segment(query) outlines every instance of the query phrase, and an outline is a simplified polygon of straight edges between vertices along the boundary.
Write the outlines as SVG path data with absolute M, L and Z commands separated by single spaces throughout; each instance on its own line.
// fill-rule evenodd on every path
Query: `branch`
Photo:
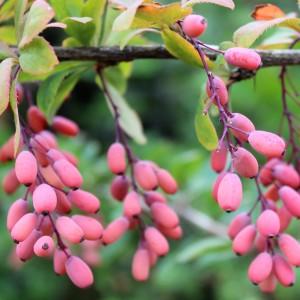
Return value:
M 174 57 L 168 52 L 164 46 L 128 46 L 121 50 L 117 45 L 112 47 L 92 47 L 70 48 L 54 47 L 56 53 L 60 61 L 67 60 L 93 60 L 109 64 L 118 63 L 124 61 L 132 61 L 138 59 L 174 59 Z M 289 65 L 300 65 L 300 50 L 256 50 L 261 55 L 263 63 L 263 67 Z M 210 59 L 215 60 L 218 54 L 203 47 L 203 50 Z

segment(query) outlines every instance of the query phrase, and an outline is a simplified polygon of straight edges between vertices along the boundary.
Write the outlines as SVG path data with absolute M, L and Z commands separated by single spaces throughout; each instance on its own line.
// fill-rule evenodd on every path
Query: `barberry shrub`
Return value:
M 130 236 L 135 243 L 128 269 L 135 281 L 147 281 L 155 265 L 172 250 L 173 245 L 189 232 L 183 230 L 181 216 L 205 230 L 231 240 L 233 253 L 240 256 L 254 254 L 248 269 L 248 279 L 264 292 L 273 292 L 278 283 L 285 287 L 294 285 L 296 277 L 294 268 L 300 266 L 300 244 L 295 236 L 287 231 L 292 220 L 300 218 L 300 176 L 297 120 L 287 101 L 291 99 L 299 105 L 298 95 L 289 76 L 286 61 L 281 62 L 279 78 L 283 110 L 281 123 L 287 120 L 288 136 L 277 129 L 258 128 L 248 115 L 234 110 L 231 88 L 239 81 L 256 75 L 260 68 L 268 64 L 270 59 L 261 57 L 260 52 L 250 48 L 267 29 L 278 25 L 289 29 L 287 37 L 275 44 L 292 49 L 298 42 L 300 18 L 286 14 L 275 5 L 259 5 L 252 14 L 255 21 L 240 28 L 234 34 L 232 42 L 226 42 L 217 47 L 202 42 L 202 37 L 209 33 L 209 24 L 206 17 L 193 12 L 193 3 L 209 2 L 233 9 L 235 4 L 230 0 L 193 1 L 189 0 L 163 5 L 153 1 L 113 1 L 92 0 L 79 2 L 34 0 L 35 1 L 9 0 L 4 4 L 0 3 L 0 22 L 11 21 L 16 37 L 1 45 L 0 83 L 0 114 L 13 113 L 15 132 L 0 148 L 0 162 L 11 166 L 2 181 L 3 191 L 9 195 L 15 195 L 15 199 L 9 206 L 6 218 L 7 231 L 15 245 L 11 257 L 15 267 L 19 261 L 28 261 L 34 256 L 52 259 L 54 273 L 58 275 L 66 275 L 74 285 L 80 288 L 90 287 L 94 282 L 93 268 L 101 263 L 100 250 L 127 242 L 125 236 Z M 202 94 L 195 120 L 196 134 L 200 143 L 211 152 L 210 167 L 218 175 L 212 187 L 212 196 L 221 210 L 235 215 L 228 225 L 227 236 L 223 226 L 210 220 L 206 215 L 198 215 L 189 205 L 189 200 L 185 198 L 175 177 L 163 164 L 138 155 L 138 150 L 132 146 L 131 139 L 138 144 L 146 144 L 142 122 L 123 96 L 131 65 L 121 63 L 138 57 L 140 52 L 124 47 L 145 31 L 160 33 L 169 55 L 201 68 L 204 75 Z M 106 163 L 102 165 L 109 179 L 108 193 L 91 190 L 87 181 L 91 174 L 82 168 L 81 153 L 64 150 L 63 141 L 69 141 L 73 147 L 82 135 L 80 125 L 57 111 L 69 99 L 76 83 L 87 74 L 93 76 L 105 99 L 112 116 L 113 130 L 104 154 Z M 65 38 L 61 45 L 67 49 L 52 47 L 42 33 L 48 28 L 64 30 Z M 115 57 L 98 56 L 94 47 L 116 45 L 123 51 Z M 245 183 L 249 183 L 256 192 L 256 198 L 249 204 Z M 38 90 L 33 89 L 25 81 L 39 81 Z M 109 197 L 115 212 L 107 214 Z M 113 55 L 117 48 L 99 48 Z M 264 42 L 259 48 L 272 48 L 272 43 Z M 194 256 L 185 251 L 180 257 Z M 187 181 L 186 174 L 179 174 Z M 174 203 L 175 198 L 183 198 Z

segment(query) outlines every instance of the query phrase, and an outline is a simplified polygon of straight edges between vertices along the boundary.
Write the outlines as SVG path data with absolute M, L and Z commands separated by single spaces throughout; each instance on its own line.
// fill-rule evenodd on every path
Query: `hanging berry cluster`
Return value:
M 255 247 L 259 253 L 250 264 L 248 271 L 249 280 L 265 292 L 271 292 L 275 290 L 277 282 L 284 286 L 292 286 L 295 281 L 294 267 L 300 266 L 300 243 L 290 235 L 285 232 L 293 217 L 300 218 L 300 197 L 298 191 L 300 180 L 299 173 L 292 163 L 297 157 L 299 150 L 295 143 L 295 129 L 293 125 L 291 113 L 287 110 L 285 79 L 286 68 L 284 66 L 281 73 L 282 95 L 284 113 L 289 123 L 290 138 L 288 143 L 279 135 L 269 132 L 257 130 L 251 120 L 242 114 L 230 111 L 228 105 L 229 99 L 228 88 L 223 80 L 209 71 L 203 51 L 199 46 L 199 41 L 193 39 L 202 33 L 205 29 L 207 24 L 202 16 L 190 15 L 184 19 L 181 25 L 187 40 L 191 42 L 198 51 L 203 63 L 208 78 L 206 86 L 206 91 L 209 102 L 205 114 L 213 103 L 218 108 L 220 121 L 223 126 L 223 131 L 218 148 L 211 152 L 211 168 L 219 174 L 213 186 L 212 195 L 222 210 L 232 212 L 239 209 L 243 196 L 243 190 L 241 178 L 251 179 L 257 187 L 258 196 L 252 208 L 247 212 L 242 212 L 234 217 L 228 228 L 228 235 L 232 242 L 232 251 L 238 255 L 246 255 Z M 256 52 L 250 49 L 235 47 L 223 52 L 224 58 L 229 65 L 250 71 L 256 71 L 261 66 L 261 58 Z M 260 167 L 256 158 L 246 147 L 247 142 L 253 150 L 265 157 L 267 162 Z M 290 160 L 286 157 L 287 145 L 292 147 L 292 155 Z M 260 209 L 256 221 L 253 216 L 256 208 Z M 230 156 L 230 162 L 227 168 L 228 152 Z M 263 186 L 268 187 L 264 192 Z

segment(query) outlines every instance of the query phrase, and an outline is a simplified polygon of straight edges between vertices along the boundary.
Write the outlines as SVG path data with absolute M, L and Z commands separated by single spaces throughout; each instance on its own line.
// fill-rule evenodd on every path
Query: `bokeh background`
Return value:
M 182 241 L 171 243 L 172 252 L 160 261 L 152 272 L 151 279 L 145 283 L 138 283 L 133 280 L 130 273 L 130 266 L 133 253 L 139 238 L 132 232 L 113 246 L 101 249 L 101 265 L 94 269 L 95 283 L 93 287 L 87 290 L 80 290 L 74 287 L 66 277 L 58 277 L 53 273 L 51 260 L 34 259 L 18 267 L 12 265 L 9 258 L 12 247 L 12 243 L 5 229 L 5 216 L 9 205 L 18 195 L 9 197 L 1 192 L 0 242 L 0 300 L 31 299 L 60 299 L 151 300 L 191 299 L 222 300 L 299 299 L 300 282 L 295 287 L 286 289 L 279 287 L 274 295 L 264 295 L 247 280 L 247 267 L 254 253 L 246 257 L 238 258 L 231 252 L 229 242 L 226 238 L 218 237 L 192 224 L 188 220 L 182 219 L 185 234 Z M 163 61 L 147 60 L 134 63 L 126 94 L 128 101 L 138 112 L 142 120 L 149 142 L 143 146 L 131 144 L 140 158 L 153 160 L 173 172 L 181 187 L 180 193 L 169 201 L 184 208 L 187 205 L 223 224 L 228 224 L 232 216 L 222 213 L 211 198 L 210 191 L 215 176 L 209 167 L 209 154 L 198 143 L 194 132 L 193 121 L 202 86 L 205 80 L 202 71 L 173 60 Z M 61 147 L 74 151 L 80 160 L 80 167 L 85 179 L 85 188 L 94 191 L 102 200 L 102 214 L 107 221 L 121 213 L 121 205 L 112 200 L 108 192 L 108 186 L 111 176 L 107 171 L 104 155 L 108 145 L 114 141 L 113 122 L 102 95 L 95 84 L 91 74 L 87 74 L 77 87 L 58 113 L 76 120 L 82 129 L 82 134 L 74 140 L 60 139 Z M 268 68 L 259 71 L 255 79 L 248 80 L 234 85 L 231 91 L 231 104 L 233 109 L 250 117 L 259 129 L 278 131 L 281 113 L 279 74 L 279 68 Z M 207 4 L 195 6 L 195 10 L 207 17 L 209 26 L 203 37 L 203 41 L 214 44 L 231 40 L 233 32 L 240 26 L 251 21 L 250 14 L 255 5 L 261 1 L 235 0 L 236 8 L 233 12 L 221 7 Z M 0 141 L 3 142 L 13 131 L 10 113 L 0 120 Z M 246 210 L 255 201 L 256 195 L 250 180 L 244 180 L 245 195 L 243 205 Z M 285 12 L 297 11 L 297 0 L 271 2 L 280 5 Z M 59 44 L 61 36 L 52 31 L 46 34 L 53 43 Z M 300 239 L 299 224 L 295 220 L 290 230 Z M 291 76 L 299 85 L 299 73 L 296 68 L 290 69 Z M 2 165 L 0 169 L 2 179 L 10 165 Z M 19 196 L 24 193 L 20 189 Z M 33 92 L 36 86 L 32 85 Z M 300 273 L 297 269 L 298 278 Z

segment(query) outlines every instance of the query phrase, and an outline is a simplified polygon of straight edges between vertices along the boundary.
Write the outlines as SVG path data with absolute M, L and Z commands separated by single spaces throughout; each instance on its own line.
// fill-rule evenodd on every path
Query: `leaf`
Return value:
M 247 24 L 239 28 L 234 34 L 233 39 L 237 46 L 246 47 L 250 47 L 266 30 L 276 26 L 287 27 L 295 30 L 300 33 L 300 19 L 293 16 L 287 16 L 285 17 L 279 18 L 271 20 L 265 21 L 255 21 Z
M 24 27 L 23 35 L 19 44 L 19 47 L 23 47 L 27 44 L 31 42 L 38 34 L 44 30 L 49 22 L 54 16 L 54 11 L 52 8 L 46 1 L 42 0 L 36 0 L 32 5 L 27 15 Z
M 14 16 L 15 12 L 15 4 L 16 0 L 7 0 L 1 5 L 0 10 L 0 22 L 4 22 L 10 19 Z
M 215 128 L 208 114 L 203 114 L 204 106 L 203 102 L 201 99 L 195 118 L 195 127 L 196 133 L 198 140 L 203 147 L 210 151 L 211 151 L 217 148 L 218 144 L 218 136 Z
M 194 66 L 201 67 L 203 66 L 199 55 L 196 49 L 187 41 L 184 38 L 174 31 L 170 30 L 169 28 L 165 27 L 162 32 L 162 37 L 166 46 L 167 50 L 174 56 L 179 59 L 185 62 Z M 209 61 L 208 58 L 207 61 Z
M 136 112 L 130 107 L 126 101 L 120 94 L 111 84 L 107 82 L 107 87 L 115 105 L 116 105 L 120 114 L 120 124 L 123 130 L 132 138 L 139 144 L 145 144 L 147 140 L 144 134 L 141 122 Z M 106 100 L 111 112 L 113 113 L 113 111 L 108 98 L 106 94 L 105 96 Z M 97 75 L 96 82 L 102 90 L 101 80 Z
M 41 75 L 49 72 L 53 70 L 54 66 L 58 64 L 58 60 L 53 49 L 50 45 L 44 38 L 40 37 L 36 37 L 30 42 L 32 43 L 27 44 L 24 48 L 20 49 L 20 57 L 19 59 L 22 70 L 30 74 L 37 75 Z
M 68 26 L 64 23 L 60 22 L 54 22 L 47 24 L 47 26 L 45 27 L 50 28 L 59 28 L 66 29 L 67 27 Z
M 17 0 L 15 11 L 15 15 L 14 22 L 16 30 L 16 34 L 17 42 L 19 43 L 21 37 L 23 32 L 24 21 L 25 21 L 24 15 L 27 7 L 28 1 L 26 0 Z
M 1 41 L 7 44 L 11 45 L 15 45 L 17 43 L 16 38 L 16 34 L 14 26 L 0 26 L 0 41 Z
M 143 2 L 143 0 L 134 0 L 127 8 L 127 9 L 120 14 L 115 20 L 113 24 L 112 31 L 121 31 L 129 29 L 134 19 L 136 12 L 138 8 Z
M 196 4 L 209 3 L 218 5 L 223 6 L 229 8 L 233 10 L 235 7 L 235 5 L 233 1 L 231 0 L 182 0 L 182 7 L 189 6 Z
M 71 91 L 74 87 L 79 79 L 86 70 L 90 68 L 93 64 L 92 62 L 73 62 L 64 62 L 57 66 L 54 73 L 41 83 L 38 91 L 37 98 L 37 102 L 38 106 L 43 112 L 46 116 L 49 122 L 51 122 L 52 118 L 60 107 L 64 101 L 66 97 Z
M 15 60 L 12 58 L 7 58 L 0 63 L 0 79 L 1 77 L 0 84 L 0 116 L 6 110 L 9 103 L 10 96 L 11 78 L 12 69 Z
M 11 85 L 9 99 L 11 108 L 13 112 L 15 125 L 14 145 L 14 156 L 16 156 L 18 152 L 20 146 L 21 134 L 21 130 L 19 117 L 18 108 L 18 104 L 16 96 L 16 91 L 15 93 L 19 71 L 18 71 Z
M 156 3 L 155 4 L 143 5 L 139 7 L 134 18 L 131 28 L 147 28 L 151 27 L 160 29 L 165 26 L 170 26 L 191 13 L 192 9 L 188 7 L 183 8 L 179 3 L 175 3 L 167 5 L 160 5 Z
M 268 3 L 266 4 L 262 4 L 256 5 L 255 9 L 254 10 L 251 14 L 251 17 L 256 20 L 271 20 L 277 18 L 283 17 L 286 15 L 285 14 L 278 6 Z
M 145 32 L 151 32 L 160 34 L 158 33 L 161 33 L 157 30 L 149 28 L 140 28 L 142 29 L 130 30 L 121 41 L 120 45 L 120 49 L 123 50 L 126 45 L 128 45 L 128 44 L 132 39 L 138 35 L 139 35 Z
M 209 253 L 210 254 L 213 252 L 220 252 L 225 250 L 230 249 L 230 241 L 227 239 L 212 237 L 208 237 L 210 238 L 205 238 L 201 240 L 184 247 L 184 248 L 177 257 L 177 261 L 181 263 L 186 263 L 194 260 L 199 258 L 204 255 Z
M 17 58 L 17 57 L 13 50 L 8 47 L 5 43 L 0 42 L 0 60 L 2 60 L 6 58 L 11 57 Z

